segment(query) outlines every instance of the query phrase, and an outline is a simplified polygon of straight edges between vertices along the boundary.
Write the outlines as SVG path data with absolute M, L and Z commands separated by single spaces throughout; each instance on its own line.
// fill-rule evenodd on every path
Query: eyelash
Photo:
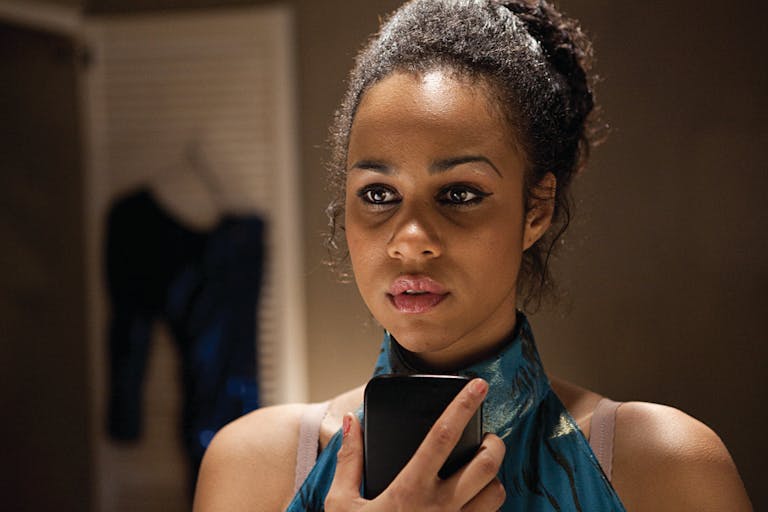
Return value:
M 374 207 L 385 207 L 399 200 L 399 195 L 391 188 L 387 186 L 379 184 L 372 184 L 364 187 L 357 192 L 357 196 L 361 198 L 362 201 Z M 397 196 L 397 199 L 392 199 L 385 201 L 377 201 L 370 196 L 377 193 L 391 194 Z
M 452 184 L 441 189 L 436 196 L 436 200 L 441 204 L 456 208 L 461 208 L 471 206 L 479 203 L 492 194 L 487 192 L 482 191 L 473 186 L 462 184 Z M 373 184 L 362 188 L 357 192 L 357 196 L 364 202 L 372 207 L 383 208 L 396 203 L 400 201 L 400 197 L 395 190 L 388 186 L 379 184 Z M 446 197 L 449 193 L 468 193 L 474 196 L 471 199 L 462 201 L 454 201 Z M 379 199 L 378 201 L 372 197 L 372 194 L 391 194 L 396 197 L 393 199 L 385 200 Z
M 487 197 L 491 195 L 490 193 L 482 191 L 472 186 L 464 184 L 454 184 L 441 189 L 437 196 L 440 203 L 443 204 L 454 207 L 465 207 L 477 204 L 483 201 Z M 473 195 L 472 199 L 456 202 L 445 198 L 449 193 L 467 193 Z

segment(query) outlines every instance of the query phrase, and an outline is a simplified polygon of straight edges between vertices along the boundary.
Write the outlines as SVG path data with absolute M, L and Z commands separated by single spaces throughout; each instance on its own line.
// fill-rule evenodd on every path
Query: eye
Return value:
M 358 191 L 357 194 L 363 201 L 372 205 L 385 205 L 397 202 L 400 198 L 396 191 L 389 187 L 382 185 L 376 184 L 367 186 Z
M 438 194 L 437 199 L 441 203 L 453 206 L 464 206 L 478 203 L 492 194 L 480 190 L 475 187 L 468 185 L 452 185 L 442 189 Z

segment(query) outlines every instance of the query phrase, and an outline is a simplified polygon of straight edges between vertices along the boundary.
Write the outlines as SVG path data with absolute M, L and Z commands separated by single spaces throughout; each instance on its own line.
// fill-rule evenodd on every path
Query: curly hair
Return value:
M 445 69 L 489 83 L 499 103 L 498 107 L 513 128 L 526 158 L 524 184 L 526 207 L 530 209 L 538 183 L 550 171 L 556 179 L 552 225 L 545 236 L 524 252 L 518 282 L 518 293 L 524 309 L 535 310 L 554 289 L 549 263 L 556 244 L 570 223 L 572 206 L 569 191 L 572 179 L 584 167 L 595 138 L 593 79 L 590 74 L 592 55 L 591 44 L 575 20 L 566 17 L 545 0 L 412 0 L 403 5 L 386 20 L 357 56 L 342 103 L 336 113 L 330 136 L 329 186 L 334 197 L 326 210 L 330 220 L 326 243 L 331 253 L 330 264 L 344 275 L 348 255 L 343 238 L 344 192 L 349 135 L 357 108 L 365 91 L 393 72 L 424 73 L 434 69 Z

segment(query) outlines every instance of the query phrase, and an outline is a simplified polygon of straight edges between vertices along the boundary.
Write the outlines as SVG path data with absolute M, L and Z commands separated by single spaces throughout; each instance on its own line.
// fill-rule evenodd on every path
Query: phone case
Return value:
M 364 498 L 373 499 L 385 489 L 408 462 L 434 423 L 448 405 L 469 380 L 460 376 L 426 375 L 400 376 L 387 375 L 374 377 L 366 386 L 364 404 Z M 440 478 L 446 478 L 470 460 L 480 446 L 482 435 L 482 406 L 468 424 L 456 446 L 439 473 Z

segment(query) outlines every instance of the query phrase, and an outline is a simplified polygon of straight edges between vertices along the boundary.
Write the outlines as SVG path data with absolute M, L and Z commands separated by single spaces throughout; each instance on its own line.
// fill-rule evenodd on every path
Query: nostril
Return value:
M 438 257 L 441 251 L 440 244 L 435 233 L 428 229 L 427 230 L 423 224 L 412 222 L 401 227 L 393 232 L 387 244 L 387 251 L 390 257 L 401 259 L 428 259 Z

